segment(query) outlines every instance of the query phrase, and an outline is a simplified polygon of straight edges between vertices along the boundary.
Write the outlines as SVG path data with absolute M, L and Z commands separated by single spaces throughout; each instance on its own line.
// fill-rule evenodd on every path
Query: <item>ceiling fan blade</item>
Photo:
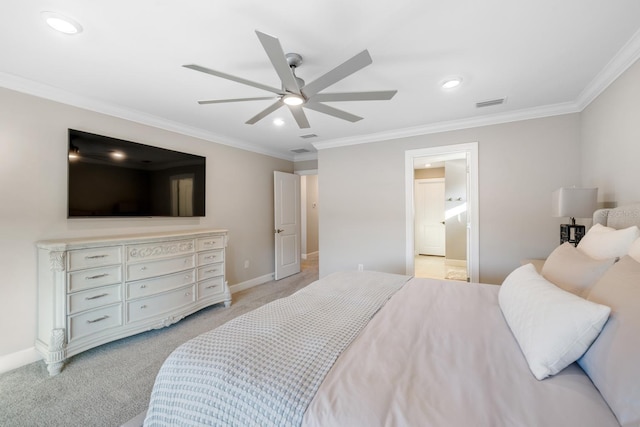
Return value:
M 288 63 L 281 45 L 278 39 L 274 37 L 256 30 L 256 33 L 272 64 L 285 89 L 289 92 L 300 94 L 300 88 L 299 88 L 294 75 Z
M 201 66 L 193 64 L 186 64 L 188 65 L 183 65 L 183 67 L 198 71 L 215 76 L 230 80 L 250 86 L 254 87 L 275 93 L 280 95 L 284 95 L 284 92 L 280 89 L 275 88 L 259 83 L 244 79 L 240 77 L 235 76 Z
M 299 128 L 303 129 L 310 128 L 310 124 L 303 110 L 300 106 L 288 106 L 291 112 L 299 127 Z
M 278 109 L 284 105 L 281 100 L 279 100 L 274 103 L 244 123 L 249 124 L 254 124 L 265 117 Z
M 209 104 L 238 102 L 247 101 L 262 100 L 279 99 L 276 97 L 254 97 L 252 98 L 245 98 L 231 99 L 209 100 L 198 101 L 198 104 L 203 105 Z
M 303 94 L 308 98 L 313 96 L 322 90 L 356 72 L 372 63 L 372 59 L 367 50 L 365 50 L 341 64 L 312 82 L 304 86 L 302 90 Z
M 389 100 L 397 93 L 397 90 L 392 90 L 388 91 L 380 91 L 358 92 L 336 93 L 319 93 L 313 96 L 313 101 L 322 102 L 360 101 Z
M 307 102 L 304 107 L 329 115 L 348 121 L 352 122 L 356 122 L 363 119 L 363 118 L 327 105 L 313 102 Z

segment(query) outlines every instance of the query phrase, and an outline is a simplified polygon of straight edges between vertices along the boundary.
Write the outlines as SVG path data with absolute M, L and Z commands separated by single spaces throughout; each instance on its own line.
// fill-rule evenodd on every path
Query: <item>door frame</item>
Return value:
M 466 143 L 417 149 L 405 151 L 405 194 L 406 206 L 405 210 L 406 218 L 406 245 L 405 258 L 407 275 L 414 275 L 414 235 L 414 159 L 420 157 L 437 156 L 464 153 L 467 159 L 469 180 L 468 189 L 467 236 L 467 271 L 469 279 L 473 282 L 479 282 L 479 200 L 478 195 L 479 191 L 478 178 L 478 142 Z

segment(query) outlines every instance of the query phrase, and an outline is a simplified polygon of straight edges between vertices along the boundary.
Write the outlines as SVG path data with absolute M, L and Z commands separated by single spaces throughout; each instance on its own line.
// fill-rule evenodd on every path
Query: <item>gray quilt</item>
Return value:
M 193 339 L 176 349 L 165 362 L 157 376 L 144 426 L 198 426 L 207 425 L 230 426 L 300 426 L 305 411 L 325 376 L 341 353 L 359 333 L 373 316 L 398 289 L 408 280 L 408 276 L 364 272 L 334 273 L 288 297 L 272 302 Z

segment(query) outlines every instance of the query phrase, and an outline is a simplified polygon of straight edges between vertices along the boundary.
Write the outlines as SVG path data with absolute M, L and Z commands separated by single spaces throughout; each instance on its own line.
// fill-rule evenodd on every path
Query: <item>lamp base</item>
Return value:
M 560 244 L 567 242 L 577 246 L 580 241 L 585 234 L 585 225 L 567 224 L 560 224 Z

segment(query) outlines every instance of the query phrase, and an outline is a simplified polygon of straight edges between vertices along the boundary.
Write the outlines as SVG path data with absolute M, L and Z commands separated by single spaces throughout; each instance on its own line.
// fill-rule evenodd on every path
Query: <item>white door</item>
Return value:
M 444 201 L 445 193 L 444 179 L 424 179 L 415 181 L 415 246 L 417 254 L 426 255 L 445 256 L 445 205 Z
M 275 244 L 275 279 L 277 280 L 300 272 L 300 237 L 301 233 L 300 218 L 300 176 L 298 175 L 275 171 L 274 176 L 274 222 Z

